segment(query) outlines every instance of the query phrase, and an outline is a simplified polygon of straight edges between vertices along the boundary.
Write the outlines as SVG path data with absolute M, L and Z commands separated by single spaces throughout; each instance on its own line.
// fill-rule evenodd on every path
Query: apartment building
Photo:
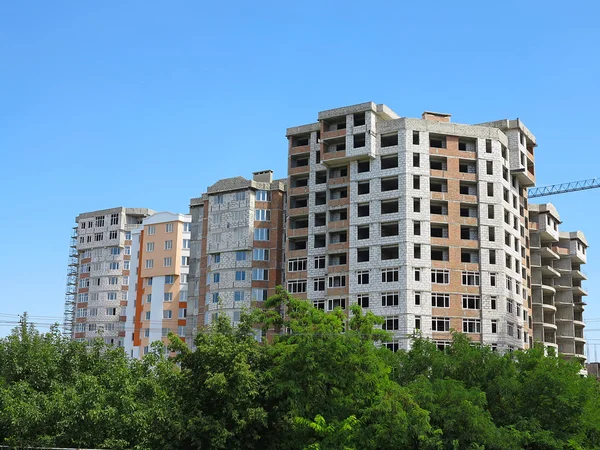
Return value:
M 534 158 L 535 136 L 518 120 L 504 120 L 474 125 L 452 124 L 449 114 L 424 112 L 421 119 L 403 118 L 383 104 L 366 103 L 319 112 L 316 123 L 287 129 L 289 161 L 286 282 L 288 290 L 298 296 L 310 299 L 316 307 L 329 310 L 339 307 L 346 310 L 355 303 L 385 318 L 384 328 L 392 332 L 395 339 L 385 345 L 393 349 L 408 348 L 413 332 L 434 339 L 441 348 L 449 344 L 452 330 L 464 332 L 474 341 L 504 350 L 530 347 L 533 341 L 529 318 L 531 314 L 530 274 L 527 187 L 534 185 Z
M 275 286 L 283 284 L 284 236 L 284 220 L 285 180 L 273 180 L 273 172 L 268 170 L 254 173 L 251 180 L 240 177 L 224 179 L 209 187 L 204 195 L 190 200 L 191 226 L 191 246 L 188 338 L 194 336 L 203 326 L 208 325 L 220 314 L 227 314 L 234 323 L 239 319 L 241 311 L 254 305 L 260 307 L 263 301 L 275 293 Z
M 553 349 L 567 359 L 575 359 L 585 363 L 585 347 L 583 314 L 587 292 L 582 286 L 582 281 L 587 279 L 584 273 L 581 269 L 581 265 L 586 263 L 586 251 L 588 244 L 582 232 L 559 232 L 560 217 L 554 205 L 548 204 L 530 204 L 529 215 L 532 277 L 531 281 L 533 305 L 533 321 L 534 339 Z
M 167 212 L 161 212 L 145 218 L 140 227 L 132 231 L 131 252 L 133 256 L 129 267 L 133 278 L 129 284 L 125 326 L 126 335 L 125 350 L 132 357 L 140 357 L 148 353 L 151 342 L 162 341 L 168 343 L 167 333 L 173 332 L 185 340 L 185 332 L 187 312 L 187 300 L 191 234 L 191 216 Z
M 131 277 L 131 260 L 132 232 L 139 227 L 143 219 L 154 212 L 144 208 L 117 208 L 82 213 L 75 218 L 77 225 L 73 231 L 65 307 L 65 329 L 75 339 L 88 343 L 100 335 L 107 343 L 123 346 L 125 335 L 123 327 Z

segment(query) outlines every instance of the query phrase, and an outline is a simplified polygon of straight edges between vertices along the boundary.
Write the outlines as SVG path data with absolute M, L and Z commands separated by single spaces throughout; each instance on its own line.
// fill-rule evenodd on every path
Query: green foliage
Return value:
M 500 356 L 486 347 L 473 346 L 468 338 L 458 333 L 444 353 L 431 342 L 415 336 L 411 351 L 394 353 L 378 345 L 390 338 L 380 327 L 382 319 L 354 305 L 349 316 L 340 308 L 328 314 L 280 289 L 267 301 L 265 309 L 244 313 L 235 329 L 224 316 L 197 336 L 193 351 L 175 336 L 170 334 L 172 357 L 166 357 L 162 343 L 156 343 L 142 361 L 127 358 L 122 349 L 111 347 L 99 340 L 90 348 L 62 337 L 57 328 L 41 334 L 24 320 L 8 337 L 0 340 L 0 444 L 20 446 L 132 449 L 287 449 L 296 450 L 407 449 L 600 449 L 600 385 L 596 380 L 579 377 L 579 366 L 545 354 L 542 347 Z M 256 342 L 255 329 L 271 330 L 269 342 Z

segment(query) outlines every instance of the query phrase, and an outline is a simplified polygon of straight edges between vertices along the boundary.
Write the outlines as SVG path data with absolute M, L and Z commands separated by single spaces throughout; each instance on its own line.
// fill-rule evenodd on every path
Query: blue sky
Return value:
M 5 241 L 0 270 L 4 288 L 0 303 L 0 322 L 26 310 L 34 316 L 62 317 L 70 228 L 77 213 L 120 205 L 186 212 L 189 200 L 218 179 L 272 167 L 277 177 L 286 176 L 286 127 L 315 121 L 319 110 L 368 101 L 385 103 L 402 116 L 419 117 L 423 109 L 452 113 L 454 122 L 475 123 L 503 118 L 521 118 L 537 137 L 536 162 L 539 185 L 600 176 L 597 130 L 600 77 L 598 3 L 580 2 L 567 9 L 560 2 L 328 2 L 141 2 L 0 2 L 0 152 L 2 159 L 0 230 Z M 599 190 L 548 198 L 558 207 L 566 229 L 582 229 L 590 240 L 587 319 L 599 319 L 600 231 L 597 226 Z M 588 329 L 600 329 L 600 321 L 588 324 Z M 600 344 L 600 331 L 590 336 Z M 0 335 L 9 330 L 0 323 Z

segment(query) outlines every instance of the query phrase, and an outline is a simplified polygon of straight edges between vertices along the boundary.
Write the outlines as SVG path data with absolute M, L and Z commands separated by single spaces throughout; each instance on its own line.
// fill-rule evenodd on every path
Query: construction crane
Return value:
M 528 198 L 533 198 L 553 195 L 572 192 L 598 188 L 600 188 L 600 178 L 594 178 L 592 179 L 584 180 L 539 187 L 530 188 L 528 191 Z

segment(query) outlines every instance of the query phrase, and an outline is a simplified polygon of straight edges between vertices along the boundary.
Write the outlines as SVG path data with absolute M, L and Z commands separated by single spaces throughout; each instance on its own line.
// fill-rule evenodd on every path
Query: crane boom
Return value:
M 530 188 L 528 191 L 528 197 L 533 198 L 578 191 L 591 189 L 600 188 L 600 178 L 594 178 L 592 179 L 584 180 L 539 187 Z

